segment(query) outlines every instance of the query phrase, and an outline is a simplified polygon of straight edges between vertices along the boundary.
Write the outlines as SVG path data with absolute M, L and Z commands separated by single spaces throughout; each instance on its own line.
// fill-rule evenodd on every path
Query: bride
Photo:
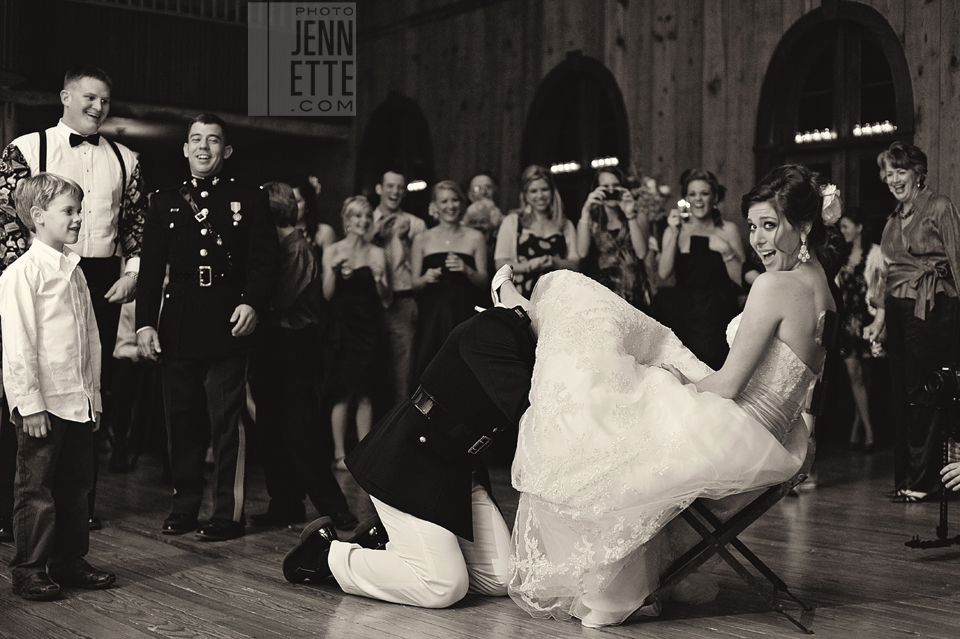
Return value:
M 522 494 L 513 531 L 515 547 L 509 593 L 515 602 L 535 617 L 580 618 L 586 627 L 621 624 L 658 585 L 660 554 L 669 554 L 659 531 L 697 497 L 716 499 L 785 481 L 795 474 L 803 462 L 809 433 L 801 416 L 808 394 L 823 368 L 825 352 L 818 342 L 818 326 L 825 311 L 836 309 L 823 266 L 827 228 L 839 215 L 839 201 L 832 195 L 823 200 L 817 175 L 801 165 L 776 168 L 742 199 L 742 210 L 749 223 L 751 244 L 767 270 L 755 281 L 743 313 L 727 327 L 731 350 L 721 370 L 714 372 L 697 360 L 667 329 L 589 279 L 565 270 L 543 277 L 527 303 L 508 281 L 498 290 L 503 304 L 527 308 L 538 340 L 529 408 L 522 418 L 511 482 Z

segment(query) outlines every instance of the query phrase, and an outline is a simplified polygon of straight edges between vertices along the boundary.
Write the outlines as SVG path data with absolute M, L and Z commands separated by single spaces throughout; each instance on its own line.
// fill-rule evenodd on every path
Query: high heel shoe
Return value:
M 513 282 L 513 272 L 514 268 L 512 264 L 504 264 L 495 274 L 491 282 L 491 298 L 495 307 L 505 307 L 500 298 L 500 288 L 507 281 Z

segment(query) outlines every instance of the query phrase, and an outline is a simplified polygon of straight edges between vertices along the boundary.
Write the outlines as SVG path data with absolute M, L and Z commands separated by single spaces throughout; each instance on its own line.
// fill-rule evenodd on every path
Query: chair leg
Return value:
M 804 611 L 808 612 L 813 609 L 790 592 L 785 582 L 744 544 L 738 538 L 734 537 L 730 542 L 744 558 L 745 558 L 762 574 L 772 583 L 775 589 L 785 594 L 801 607 Z M 698 511 L 716 531 L 722 527 L 723 523 L 709 510 L 704 509 Z
M 760 583 L 726 548 L 702 522 L 693 517 L 687 520 L 691 525 L 705 540 L 709 542 L 720 556 L 748 585 L 752 586 L 761 598 L 774 610 L 781 614 L 806 634 L 815 634 L 807 628 L 785 610 L 777 597 L 778 587 L 774 584 L 773 595 L 768 594 Z

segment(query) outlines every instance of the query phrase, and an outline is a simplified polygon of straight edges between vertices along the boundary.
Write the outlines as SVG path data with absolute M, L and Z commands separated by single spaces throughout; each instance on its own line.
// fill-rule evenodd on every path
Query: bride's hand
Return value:
M 677 378 L 680 383 L 684 385 L 692 383 L 681 371 L 674 366 L 670 364 L 661 364 L 660 367 L 669 372 Z

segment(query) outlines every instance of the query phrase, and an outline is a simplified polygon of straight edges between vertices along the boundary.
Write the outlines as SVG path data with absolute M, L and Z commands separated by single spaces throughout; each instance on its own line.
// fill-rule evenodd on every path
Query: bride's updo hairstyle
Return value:
M 815 252 L 830 279 L 835 275 L 840 265 L 840 251 L 842 247 L 842 237 L 836 229 L 825 224 L 822 217 L 823 199 L 820 193 L 823 184 L 819 175 L 803 165 L 793 164 L 774 168 L 749 192 L 742 197 L 741 208 L 742 214 L 746 219 L 751 205 L 770 202 L 774 209 L 796 229 L 808 223 L 812 225 L 806 239 L 809 250 Z

